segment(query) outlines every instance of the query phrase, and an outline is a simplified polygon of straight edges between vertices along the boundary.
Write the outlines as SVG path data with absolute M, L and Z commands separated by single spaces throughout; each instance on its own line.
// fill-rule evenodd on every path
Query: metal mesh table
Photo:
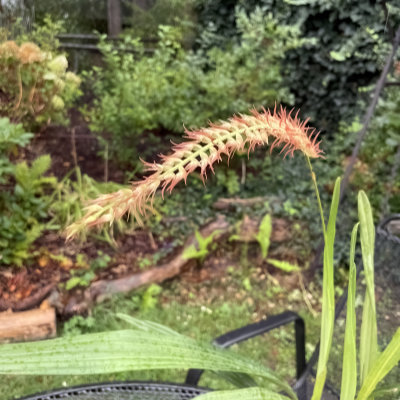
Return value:
M 208 391 L 207 389 L 186 385 L 157 383 L 151 382 L 124 382 L 122 383 L 107 383 L 87 385 L 61 389 L 26 397 L 19 400 L 56 400 L 60 399 L 83 400 L 189 400 Z

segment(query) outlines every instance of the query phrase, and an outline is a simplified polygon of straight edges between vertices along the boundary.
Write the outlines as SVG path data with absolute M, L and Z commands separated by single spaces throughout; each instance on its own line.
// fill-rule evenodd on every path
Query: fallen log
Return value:
M 47 308 L 45 309 L 37 309 L 21 312 L 4 312 L 0 313 L 0 342 L 30 341 L 54 337 L 56 336 L 56 316 L 54 308 Z
M 40 304 L 50 293 L 55 287 L 57 283 L 52 283 L 40 288 L 32 295 L 24 299 L 13 302 L 14 301 L 8 301 L 4 299 L 0 298 L 0 312 L 9 310 L 16 311 L 23 311 L 34 308 Z
M 241 198 L 221 198 L 217 200 L 217 201 L 213 203 L 213 208 L 220 210 L 228 209 L 229 208 L 234 206 L 238 206 L 247 207 L 262 203 L 263 203 L 269 198 L 265 197 L 252 197 L 254 198 L 249 198 L 245 199 Z
M 84 300 L 79 302 L 76 298 L 71 298 L 63 311 L 63 314 L 81 313 L 86 311 L 93 303 L 101 301 L 109 297 L 113 294 L 131 291 L 145 285 L 155 283 L 159 283 L 177 276 L 190 261 L 183 257 L 184 249 L 195 243 L 195 235 L 191 235 L 186 241 L 179 253 L 170 261 L 152 269 L 134 274 L 121 278 L 113 280 L 100 280 L 93 283 L 86 289 L 83 296 Z M 200 230 L 200 234 L 204 237 L 211 235 L 215 231 L 219 232 L 214 238 L 216 241 L 229 231 L 230 226 L 225 217 L 220 215 L 217 219 L 206 225 Z

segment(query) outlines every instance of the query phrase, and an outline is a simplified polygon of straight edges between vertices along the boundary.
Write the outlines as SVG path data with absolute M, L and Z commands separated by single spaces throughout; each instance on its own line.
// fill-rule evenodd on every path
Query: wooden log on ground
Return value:
M 0 312 L 9 310 L 16 311 L 23 311 L 34 308 L 40 304 L 50 293 L 56 286 L 56 283 L 52 283 L 40 288 L 32 295 L 28 297 L 18 301 L 11 302 L 4 299 L 0 298 Z
M 4 312 L 0 313 L 0 342 L 4 343 L 5 342 L 28 341 L 56 337 L 56 314 L 54 308 L 48 308 L 46 309 L 37 309 L 21 312 Z
M 72 297 L 62 312 L 68 315 L 75 313 L 83 313 L 95 302 L 99 302 L 109 297 L 113 294 L 131 291 L 145 285 L 155 283 L 159 283 L 177 276 L 190 261 L 183 257 L 184 249 L 195 243 L 195 235 L 191 235 L 186 241 L 182 249 L 173 259 L 166 263 L 146 271 L 140 272 L 121 278 L 113 280 L 100 280 L 93 283 L 84 291 L 84 301 L 78 301 Z M 204 238 L 210 235 L 217 230 L 220 232 L 213 239 L 217 240 L 230 230 L 230 226 L 223 215 L 219 215 L 215 220 L 200 229 L 200 233 Z
M 249 198 L 245 199 L 241 198 L 221 198 L 216 201 L 213 205 L 213 208 L 220 210 L 222 210 L 230 208 L 234 206 L 239 206 L 246 207 L 251 206 L 265 202 L 268 198 L 266 197 L 252 197 L 254 198 Z

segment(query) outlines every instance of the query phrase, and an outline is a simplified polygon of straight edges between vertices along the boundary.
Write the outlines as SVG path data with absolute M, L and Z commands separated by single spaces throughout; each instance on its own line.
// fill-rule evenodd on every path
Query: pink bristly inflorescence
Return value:
M 159 188 L 163 196 L 165 191 L 170 192 L 181 181 L 185 181 L 191 172 L 199 170 L 204 180 L 208 169 L 214 171 L 213 164 L 222 160 L 222 156 L 226 155 L 228 159 L 236 152 L 245 150 L 249 152 L 258 146 L 264 146 L 272 142 L 270 149 L 282 146 L 281 153 L 292 156 L 295 150 L 300 150 L 306 157 L 315 158 L 321 157 L 322 153 L 317 140 L 319 132 L 312 128 L 306 126 L 308 120 L 301 122 L 298 117 L 298 112 L 294 115 L 281 107 L 278 112 L 275 107 L 273 113 L 264 109 L 260 112 L 252 109 L 251 115 L 239 115 L 217 124 L 210 123 L 208 127 L 193 131 L 186 131 L 186 141 L 179 144 L 174 144 L 170 155 L 161 155 L 158 163 L 144 163 L 147 171 L 152 173 L 139 181 L 133 183 L 133 187 L 120 190 L 114 193 L 103 195 L 95 200 L 87 207 L 85 216 L 67 229 L 67 237 L 71 238 L 85 228 L 110 223 L 128 213 L 134 217 L 138 223 L 142 224 L 142 217 L 151 209 L 154 196 Z

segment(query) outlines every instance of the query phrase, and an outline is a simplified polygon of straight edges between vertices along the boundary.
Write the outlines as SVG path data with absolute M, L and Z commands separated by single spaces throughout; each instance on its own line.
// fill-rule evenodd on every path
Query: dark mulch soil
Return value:
M 96 279 L 117 279 L 140 271 L 144 266 L 140 263 L 144 259 L 150 259 L 153 254 L 169 243 L 158 243 L 151 238 L 146 231 L 136 231 L 133 233 L 122 237 L 117 240 L 117 248 L 113 249 L 110 245 L 90 239 L 83 244 L 75 243 L 65 243 L 63 238 L 52 232 L 43 235 L 35 244 L 35 256 L 29 263 L 19 268 L 0 268 L 0 311 L 10 308 L 14 310 L 28 309 L 39 305 L 52 288 L 58 288 L 60 292 L 65 292 L 62 297 L 62 302 L 68 302 L 69 297 L 75 295 L 74 291 L 80 291 L 79 287 L 66 293 L 64 284 L 74 275 L 81 275 L 88 271 L 92 262 L 98 257 L 103 257 L 108 254 L 111 259 L 107 267 L 96 269 Z M 78 254 L 85 260 L 85 266 L 78 262 Z M 145 267 L 152 267 L 149 262 Z
M 72 109 L 69 114 L 69 118 L 70 122 L 69 126 L 50 125 L 36 135 L 26 155 L 27 160 L 33 160 L 39 155 L 46 154 L 50 154 L 52 158 L 52 164 L 50 173 L 61 179 L 75 167 L 74 152 L 75 147 L 77 163 L 82 174 L 86 174 L 97 180 L 104 180 L 105 172 L 105 162 L 100 153 L 101 149 L 97 137 L 92 133 L 78 110 Z M 108 161 L 108 180 L 123 183 L 124 173 L 112 161 Z

